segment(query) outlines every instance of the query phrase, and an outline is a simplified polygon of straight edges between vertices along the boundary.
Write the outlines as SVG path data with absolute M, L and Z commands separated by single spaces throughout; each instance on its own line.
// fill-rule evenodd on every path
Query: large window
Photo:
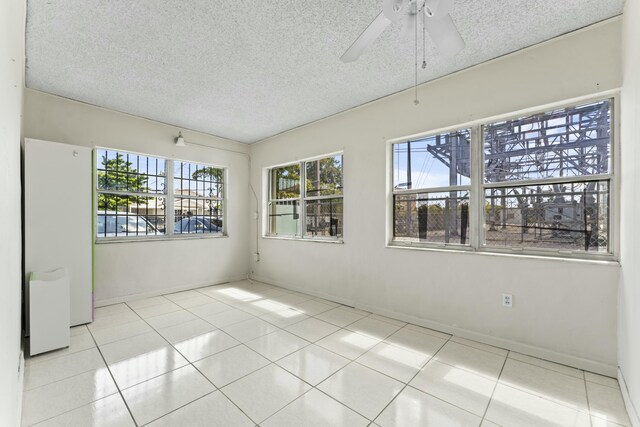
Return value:
M 128 238 L 140 238 L 151 236 L 168 236 L 206 234 L 211 235 L 224 235 L 223 215 L 225 170 L 211 166 L 164 159 L 138 154 L 106 149 L 97 149 L 96 167 L 97 177 L 97 202 L 96 235 L 99 240 L 120 240 Z M 173 170 L 173 179 L 166 172 Z
M 309 239 L 341 239 L 343 223 L 343 166 L 342 155 L 331 156 L 273 168 L 269 172 L 268 234 Z
M 402 245 L 455 245 L 476 250 L 513 251 L 545 254 L 609 254 L 613 253 L 611 239 L 612 196 L 614 183 L 612 165 L 612 99 L 582 105 L 560 108 L 542 113 L 474 126 L 393 144 L 393 218 L 392 243 Z

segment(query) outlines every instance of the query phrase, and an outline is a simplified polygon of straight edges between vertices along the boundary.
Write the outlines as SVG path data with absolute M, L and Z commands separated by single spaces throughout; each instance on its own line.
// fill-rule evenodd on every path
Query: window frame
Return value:
M 228 191 L 228 167 L 209 163 L 183 159 L 171 158 L 124 149 L 95 146 L 93 150 L 93 172 L 92 176 L 93 182 L 93 221 L 94 225 L 93 236 L 94 243 L 98 244 L 155 241 L 171 240 L 228 238 L 228 217 L 227 213 Z M 98 167 L 100 159 L 98 158 L 100 150 L 112 151 L 153 158 L 165 161 L 164 194 L 152 193 L 154 197 L 165 198 L 165 224 L 174 224 L 175 214 L 175 198 L 190 198 L 185 196 L 176 196 L 174 189 L 174 165 L 181 163 L 191 163 L 223 170 L 223 179 L 222 198 L 217 200 L 222 201 L 222 233 L 174 233 L 173 227 L 166 226 L 165 234 L 112 237 L 97 237 L 98 194 L 124 194 L 121 192 L 98 189 Z M 193 198 L 198 199 L 210 199 L 209 197 Z
M 263 238 L 307 241 L 333 243 L 344 243 L 344 152 L 338 151 L 299 160 L 270 166 L 263 169 L 263 176 L 265 200 L 263 211 Z M 342 229 L 343 231 L 340 236 L 305 236 L 307 215 L 306 210 L 306 202 L 333 199 L 341 199 L 343 203 Z M 336 156 L 341 156 L 342 178 L 342 194 L 336 195 L 327 195 L 307 196 L 306 181 L 306 163 Z M 299 229 L 296 234 L 276 233 L 271 233 L 270 216 L 270 206 L 272 202 L 282 202 L 285 201 L 298 201 L 299 205 Z M 300 169 L 300 191 L 297 198 L 276 199 L 272 197 L 274 190 L 272 184 L 272 170 L 293 165 L 298 165 Z
M 620 158 L 619 146 L 620 128 L 619 114 L 620 98 L 619 90 L 612 90 L 593 95 L 565 100 L 476 120 L 412 135 L 387 140 L 387 172 L 386 247 L 485 254 L 492 255 L 513 255 L 591 261 L 617 262 L 619 253 L 619 210 L 620 176 L 619 170 Z M 500 183 L 484 183 L 484 126 L 500 121 L 516 119 L 520 117 L 544 113 L 555 109 L 572 107 L 610 100 L 610 168 L 608 174 L 514 181 L 507 181 Z M 608 235 L 609 245 L 608 252 L 595 252 L 557 249 L 553 248 L 515 248 L 485 245 L 485 227 L 484 190 L 489 188 L 525 186 L 540 183 L 555 183 L 562 181 L 609 181 L 609 230 Z M 443 188 L 412 190 L 394 190 L 394 165 L 393 150 L 395 144 L 404 143 L 466 128 L 470 128 L 470 157 L 469 210 L 469 245 L 435 243 L 431 242 L 399 241 L 394 239 L 394 195 L 404 193 L 435 192 Z

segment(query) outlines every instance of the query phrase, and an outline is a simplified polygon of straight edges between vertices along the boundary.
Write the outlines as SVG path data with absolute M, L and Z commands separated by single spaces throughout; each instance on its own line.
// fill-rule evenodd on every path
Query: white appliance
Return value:
M 93 317 L 92 268 L 93 211 L 92 206 L 92 152 L 91 148 L 25 138 L 24 147 L 25 258 L 25 271 L 27 284 L 31 272 L 43 272 L 66 268 L 69 276 L 70 325 L 74 326 L 91 322 Z M 27 322 L 30 317 L 29 311 L 26 316 Z
M 31 356 L 41 353 L 70 346 L 70 295 L 69 278 L 67 269 L 63 268 L 50 272 L 37 272 L 31 273 L 28 288 L 30 313 L 29 320 L 30 329 L 29 352 Z

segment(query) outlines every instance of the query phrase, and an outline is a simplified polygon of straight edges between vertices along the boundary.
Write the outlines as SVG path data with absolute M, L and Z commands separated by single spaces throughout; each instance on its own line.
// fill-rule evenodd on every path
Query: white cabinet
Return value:
M 93 314 L 92 278 L 92 247 L 93 231 L 92 220 L 93 216 L 92 201 L 92 152 L 90 148 L 30 139 L 25 139 L 24 148 L 25 264 L 26 283 L 28 283 L 30 273 L 51 271 L 66 267 L 69 276 L 70 296 L 70 322 L 72 326 L 91 322 Z

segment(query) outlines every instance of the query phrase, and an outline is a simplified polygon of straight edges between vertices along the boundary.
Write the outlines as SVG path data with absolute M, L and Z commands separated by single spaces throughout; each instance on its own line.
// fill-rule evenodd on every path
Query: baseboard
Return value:
M 122 303 L 130 301 L 178 292 L 189 290 L 231 282 L 243 280 L 247 280 L 247 275 L 240 275 L 216 280 L 176 287 L 161 289 L 143 293 L 126 295 L 124 296 L 111 298 L 100 300 L 96 300 L 94 304 L 95 308 L 99 307 Z
M 250 274 L 250 279 L 265 283 L 308 294 L 381 315 L 450 334 L 539 358 L 615 378 L 617 374 L 617 367 L 612 365 L 558 352 L 544 348 L 530 345 L 507 339 L 491 336 L 474 331 L 445 324 L 435 321 L 393 311 L 382 308 L 358 303 L 353 301 L 314 291 L 296 287 L 289 284 Z
M 640 413 L 636 409 L 631 398 L 624 376 L 620 368 L 618 368 L 617 375 L 624 402 L 629 418 L 631 422 L 631 427 L 640 427 Z
M 18 388 L 17 404 L 16 415 L 17 419 L 15 425 L 20 427 L 22 419 L 22 407 L 24 387 L 24 375 L 25 365 L 24 348 L 21 348 L 19 359 Z

